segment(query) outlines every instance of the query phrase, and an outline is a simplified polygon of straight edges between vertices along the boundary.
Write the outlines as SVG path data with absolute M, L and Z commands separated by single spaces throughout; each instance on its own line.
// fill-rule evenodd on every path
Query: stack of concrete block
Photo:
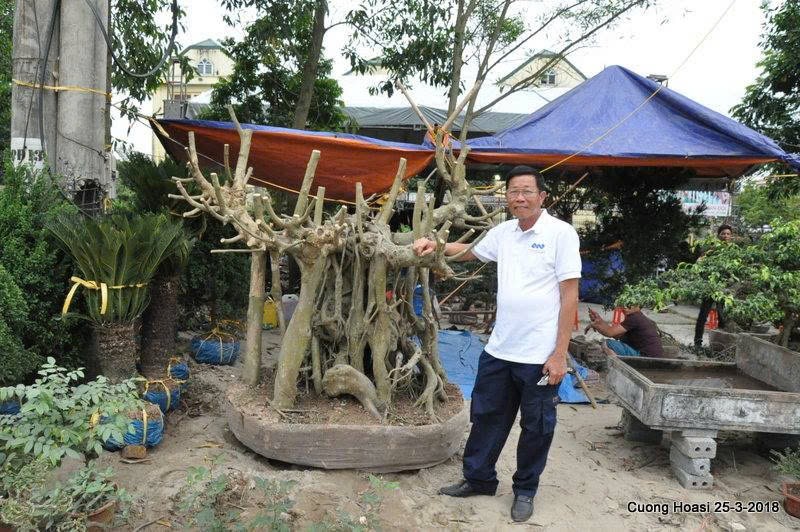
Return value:
M 716 456 L 716 431 L 688 430 L 689 431 L 672 432 L 671 439 L 670 460 L 673 472 L 683 487 L 689 489 L 711 489 L 714 480 L 710 468 L 711 459 Z

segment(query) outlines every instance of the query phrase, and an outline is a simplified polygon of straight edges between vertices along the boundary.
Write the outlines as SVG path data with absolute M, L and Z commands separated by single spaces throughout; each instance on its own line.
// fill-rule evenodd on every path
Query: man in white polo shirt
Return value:
M 495 465 L 519 410 L 521 431 L 517 447 L 517 470 L 513 477 L 514 501 L 510 510 L 513 521 L 526 521 L 532 515 L 534 498 L 546 462 L 556 423 L 557 386 L 567 371 L 567 349 L 576 309 L 581 265 L 578 235 L 570 225 L 551 216 L 541 207 L 546 195 L 540 174 L 528 166 L 517 166 L 506 177 L 506 194 L 509 210 L 515 218 L 492 228 L 474 248 L 463 255 L 460 260 L 478 259 L 497 262 L 498 291 L 496 324 L 480 360 L 471 402 L 472 427 L 463 456 L 463 480 L 453 485 L 441 488 L 440 493 L 456 497 L 495 494 L 498 483 Z M 423 237 L 412 244 L 415 252 L 422 257 L 436 250 L 436 243 Z M 464 250 L 469 244 L 447 243 L 444 252 L 448 257 Z

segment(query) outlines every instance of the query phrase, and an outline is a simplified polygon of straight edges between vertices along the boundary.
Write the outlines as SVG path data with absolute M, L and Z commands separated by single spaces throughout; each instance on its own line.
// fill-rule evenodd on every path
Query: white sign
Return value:
M 724 217 L 730 215 L 731 207 L 731 198 L 730 193 L 722 191 L 676 191 L 677 196 L 681 201 L 684 212 L 695 212 L 701 205 L 705 204 L 704 216 L 715 217 Z
M 45 154 L 42 146 L 41 139 L 34 138 L 12 137 L 10 145 L 11 151 L 12 163 L 15 168 L 25 165 L 31 166 L 34 170 L 43 170 L 45 161 Z

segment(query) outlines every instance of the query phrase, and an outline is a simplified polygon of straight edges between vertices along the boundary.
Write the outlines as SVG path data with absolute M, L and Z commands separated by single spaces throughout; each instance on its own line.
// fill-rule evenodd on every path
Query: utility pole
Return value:
M 108 69 L 108 49 L 98 24 L 107 24 L 109 13 L 108 0 L 91 0 L 100 16 L 98 22 L 85 1 L 75 0 L 61 0 L 60 52 L 58 70 L 61 86 L 70 87 L 58 93 L 56 169 L 58 175 L 64 179 L 68 188 L 72 190 L 78 205 L 91 211 L 99 209 L 103 197 L 115 195 L 109 176 L 110 146 L 106 145 L 107 107 L 110 103 L 107 94 Z
M 12 157 L 15 165 L 28 164 L 37 169 L 43 169 L 46 160 L 53 160 L 56 152 L 56 92 L 49 90 L 43 91 L 40 108 L 39 91 L 34 88 L 44 80 L 44 85 L 55 85 L 57 81 L 54 72 L 58 56 L 60 27 L 58 13 L 54 11 L 55 0 L 40 0 L 33 2 L 26 0 L 16 0 L 13 30 L 12 77 L 16 81 L 12 84 L 11 143 Z M 46 61 L 44 55 L 48 39 L 52 42 Z
M 13 79 L 21 81 L 12 88 L 12 154 L 17 164 L 26 162 L 41 170 L 45 161 L 60 180 L 61 187 L 81 208 L 90 211 L 99 210 L 103 197 L 115 195 L 114 185 L 109 178 L 110 149 L 106 136 L 108 125 L 108 50 L 94 15 L 85 1 L 73 0 L 16 0 L 12 61 Z M 105 25 L 109 17 L 109 0 L 91 0 Z M 43 61 L 49 41 L 48 59 Z M 44 104 L 39 107 L 40 97 Z

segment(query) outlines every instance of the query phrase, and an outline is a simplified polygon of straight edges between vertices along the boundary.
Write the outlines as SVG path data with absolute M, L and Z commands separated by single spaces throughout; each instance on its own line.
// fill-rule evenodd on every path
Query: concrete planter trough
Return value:
M 764 333 L 733 333 L 717 329 L 707 331 L 709 346 L 710 350 L 716 354 L 729 350 L 732 352 L 734 351 L 740 335 L 748 335 L 768 341 L 770 341 L 773 335 Z
M 719 430 L 787 434 L 800 434 L 800 354 L 747 334 L 740 334 L 736 346 L 736 362 L 688 361 L 634 357 L 610 357 L 607 379 L 609 389 L 618 397 L 627 412 L 629 432 L 638 434 L 635 439 L 653 440 L 663 432 L 671 433 L 671 448 L 670 457 L 674 472 L 684 487 L 700 489 L 713 487 L 713 477 L 710 472 L 710 460 L 716 456 L 716 434 Z

